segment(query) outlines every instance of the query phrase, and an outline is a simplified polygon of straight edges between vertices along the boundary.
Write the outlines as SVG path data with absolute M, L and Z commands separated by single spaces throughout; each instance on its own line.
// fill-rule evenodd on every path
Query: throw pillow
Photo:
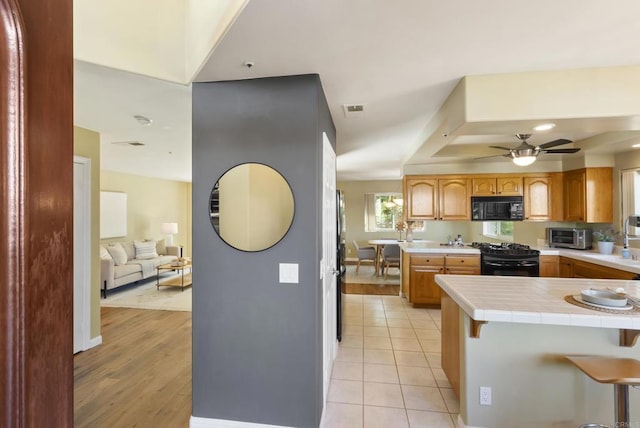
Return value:
M 165 239 L 161 239 L 156 242 L 156 249 L 158 254 L 161 255 L 166 255 L 167 253 L 166 247 L 166 243 Z
M 103 259 L 110 259 L 112 258 L 107 249 L 102 245 L 100 245 L 100 258 Z
M 123 265 L 127 263 L 127 255 L 124 249 L 120 243 L 112 244 L 107 246 L 107 250 L 113 259 L 115 265 Z
M 156 243 L 152 241 L 147 242 L 139 241 L 134 241 L 135 253 L 135 259 L 151 259 L 159 256 L 156 250 Z
M 136 258 L 134 243 L 133 241 L 122 241 L 120 243 L 122 247 L 125 251 L 127 255 L 127 259 L 130 260 Z

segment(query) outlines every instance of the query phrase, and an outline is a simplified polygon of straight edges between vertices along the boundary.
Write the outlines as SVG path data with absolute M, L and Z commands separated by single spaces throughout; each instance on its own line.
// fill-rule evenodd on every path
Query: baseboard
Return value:
M 102 336 L 100 335 L 90 339 L 88 348 L 86 349 L 90 349 L 94 347 L 98 346 L 102 344 Z
M 467 426 L 465 425 L 460 414 L 458 414 L 455 424 L 456 426 L 456 428 L 482 428 L 484 427 L 479 427 Z
M 247 422 L 228 420 L 206 418 L 191 416 L 190 421 L 190 428 L 291 428 L 288 427 L 264 424 L 259 424 Z

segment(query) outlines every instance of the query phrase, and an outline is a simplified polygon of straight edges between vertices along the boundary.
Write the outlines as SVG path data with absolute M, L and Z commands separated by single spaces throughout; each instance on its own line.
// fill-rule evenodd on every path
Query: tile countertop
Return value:
M 630 296 L 640 296 L 640 281 L 608 280 L 572 278 L 556 278 L 458 275 L 435 275 L 436 282 L 473 320 L 534 324 L 559 325 L 590 327 L 634 329 L 640 329 L 640 312 L 635 315 L 622 315 L 583 308 L 566 302 L 563 298 L 568 295 L 579 295 L 581 290 L 592 288 L 602 289 L 623 287 Z
M 620 254 L 618 246 L 615 249 L 614 254 L 610 255 L 604 255 L 599 253 L 595 250 L 574 250 L 554 248 L 544 247 L 531 247 L 540 250 L 540 255 L 557 255 L 593 263 L 617 269 L 640 274 L 640 261 L 629 259 L 623 259 Z
M 612 255 L 603 255 L 594 250 L 574 250 L 544 247 L 538 247 L 532 246 L 532 248 L 540 250 L 540 255 L 557 255 L 593 263 L 617 269 L 640 274 L 640 261 L 628 259 L 623 259 L 618 252 Z M 433 253 L 464 254 L 480 254 L 479 250 L 471 247 L 467 244 L 464 246 L 456 246 L 442 245 L 435 241 L 418 241 L 416 242 L 402 242 L 399 244 L 402 250 L 410 254 Z
M 402 250 L 408 253 L 416 253 L 420 254 L 437 253 L 462 254 L 475 254 L 479 255 L 481 252 L 477 249 L 466 245 L 465 246 L 449 245 L 442 245 L 435 241 L 416 241 L 412 242 L 403 242 L 399 244 Z

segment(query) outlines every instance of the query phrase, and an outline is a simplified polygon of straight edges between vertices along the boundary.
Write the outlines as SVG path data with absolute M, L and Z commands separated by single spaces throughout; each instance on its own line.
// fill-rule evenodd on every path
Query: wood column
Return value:
M 73 426 L 73 180 L 73 73 L 72 0 L 0 0 L 0 63 L 0 172 L 2 176 L 0 222 L 0 420 L 0 426 L 14 427 Z

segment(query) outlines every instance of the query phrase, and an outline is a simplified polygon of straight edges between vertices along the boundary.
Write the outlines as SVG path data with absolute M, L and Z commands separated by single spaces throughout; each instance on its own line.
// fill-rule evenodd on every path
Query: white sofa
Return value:
M 103 298 L 106 298 L 107 291 L 118 287 L 151 277 L 155 275 L 157 266 L 169 263 L 180 256 L 180 246 L 167 246 L 164 239 L 161 240 L 127 241 L 104 244 L 100 246 L 101 268 L 101 285 Z

